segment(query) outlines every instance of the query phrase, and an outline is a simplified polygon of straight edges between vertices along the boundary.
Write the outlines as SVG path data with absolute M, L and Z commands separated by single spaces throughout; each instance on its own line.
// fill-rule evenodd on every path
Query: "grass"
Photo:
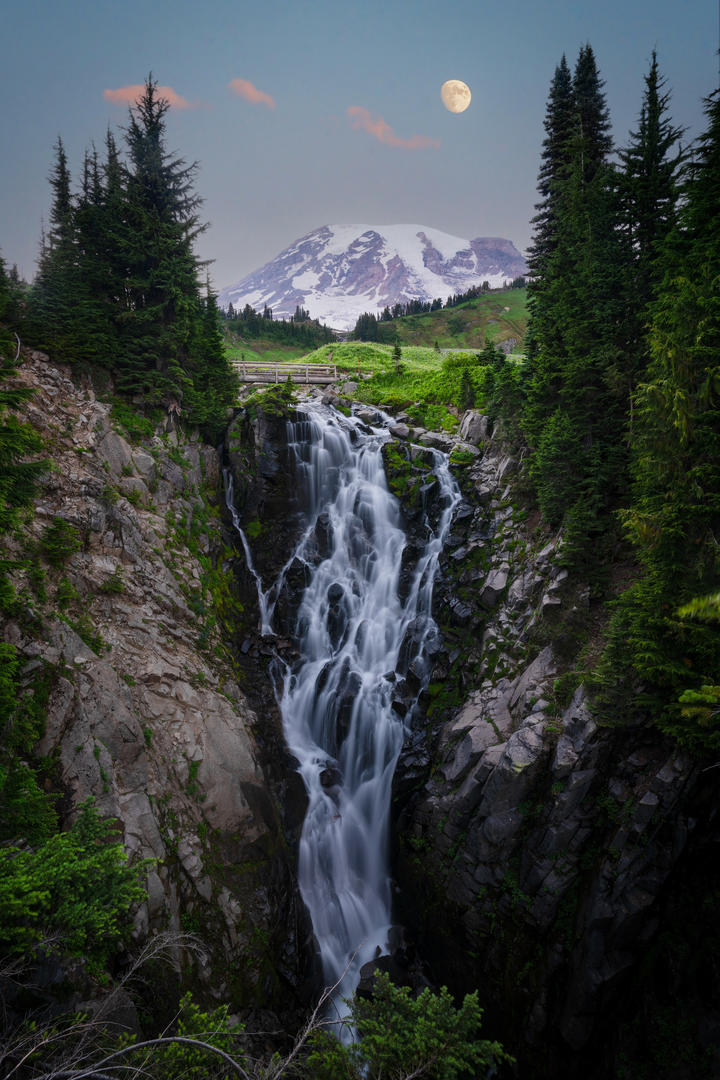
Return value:
M 380 324 L 380 330 L 391 344 L 352 342 L 343 343 L 331 342 L 308 354 L 303 346 L 287 345 L 260 338 L 252 340 L 252 344 L 226 344 L 226 353 L 230 360 L 252 362 L 289 362 L 300 360 L 315 363 L 336 363 L 340 371 L 366 373 L 392 370 L 392 343 L 397 337 L 402 347 L 404 364 L 409 372 L 435 369 L 449 350 L 482 350 L 487 337 L 498 343 L 513 338 L 517 340 L 517 348 L 521 351 L 527 324 L 526 289 L 508 289 L 489 293 L 449 309 L 404 317 Z M 436 342 L 442 354 L 435 350 Z
M 350 342 L 324 346 L 307 356 L 310 363 L 327 363 L 329 352 L 340 373 L 362 376 L 353 395 L 356 400 L 371 404 L 408 409 L 414 422 L 433 428 L 451 430 L 458 421 L 447 412 L 446 406 L 461 407 L 461 384 L 464 370 L 468 372 L 477 405 L 481 407 L 485 399 L 486 367 L 478 363 L 474 352 L 438 352 L 428 347 L 406 347 L 402 349 L 401 370 L 396 372 L 391 345 Z
M 248 345 L 225 345 L 226 354 L 230 360 L 240 362 L 244 359 L 248 363 L 261 362 L 273 362 L 284 363 L 291 362 L 304 358 L 306 351 L 303 346 L 284 345 L 259 339 L 252 341 L 252 348 Z
M 408 316 L 380 324 L 381 332 L 391 340 L 396 336 L 401 345 L 421 345 L 434 346 L 435 341 L 441 349 L 482 349 L 487 338 L 498 344 L 509 339 L 516 339 L 518 349 L 522 348 L 527 327 L 527 304 L 526 289 L 510 289 L 491 292 L 452 308 L 445 308 L 432 312 Z

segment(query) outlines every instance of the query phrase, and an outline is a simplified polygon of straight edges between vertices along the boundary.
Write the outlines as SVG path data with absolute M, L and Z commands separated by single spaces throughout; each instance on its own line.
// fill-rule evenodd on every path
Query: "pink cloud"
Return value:
M 413 150 L 430 148 L 439 149 L 440 141 L 424 135 L 414 135 L 407 139 L 396 136 L 390 125 L 380 116 L 374 119 L 368 110 L 360 106 L 352 106 L 347 109 L 347 114 L 352 120 L 352 128 L 364 130 L 375 137 L 382 143 L 393 147 Z
M 103 91 L 103 97 L 108 101 L 114 104 L 133 106 L 145 91 L 145 85 L 133 84 L 113 90 L 108 88 Z M 171 107 L 179 109 L 188 109 L 197 107 L 175 92 L 170 86 L 156 86 L 156 97 L 167 100 Z
M 233 78 L 228 85 L 236 94 L 253 104 L 263 104 L 274 110 L 276 104 L 274 98 L 270 95 L 258 89 L 253 83 L 248 80 L 237 78 Z

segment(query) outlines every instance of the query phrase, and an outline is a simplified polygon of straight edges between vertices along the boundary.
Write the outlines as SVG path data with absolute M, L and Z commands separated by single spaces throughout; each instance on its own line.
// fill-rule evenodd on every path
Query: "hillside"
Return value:
M 393 342 L 397 339 L 401 345 L 426 346 L 434 347 L 437 343 L 440 349 L 482 348 L 487 338 L 513 352 L 522 346 L 527 328 L 527 290 L 523 288 L 493 291 L 455 306 L 415 315 L 410 315 L 378 323 L 378 332 L 381 342 Z
M 312 357 L 313 362 L 327 363 L 330 356 L 341 370 L 352 371 L 360 358 L 362 370 L 376 370 L 381 366 L 389 370 L 392 365 L 390 345 L 397 340 L 403 347 L 416 347 L 423 352 L 403 353 L 403 362 L 412 368 L 418 363 L 424 369 L 439 366 L 443 353 L 449 350 L 481 350 L 488 338 L 505 351 L 512 352 L 521 351 L 527 327 L 526 289 L 508 289 L 492 292 L 452 307 L 377 323 L 382 348 L 373 351 L 371 343 L 328 343 L 311 352 L 300 343 L 278 341 L 268 335 L 246 338 L 235 330 L 232 321 L 223 320 L 223 337 L 227 356 L 233 360 L 287 362 Z M 371 361 L 366 369 L 363 361 Z

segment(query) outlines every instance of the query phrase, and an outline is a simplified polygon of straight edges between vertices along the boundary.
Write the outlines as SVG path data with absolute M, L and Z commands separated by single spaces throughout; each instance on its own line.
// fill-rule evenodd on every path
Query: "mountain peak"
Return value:
M 510 240 L 484 236 L 470 241 L 420 224 L 402 224 L 381 226 L 365 224 L 327 224 L 298 239 L 266 265 L 219 293 L 219 306 L 241 308 L 248 304 L 255 308 L 271 307 L 275 318 L 290 317 L 299 305 L 309 311 L 311 316 L 337 329 L 350 329 L 364 311 L 379 313 L 385 307 L 415 299 L 426 301 L 462 292 L 488 281 L 492 288 L 527 272 L 526 263 Z

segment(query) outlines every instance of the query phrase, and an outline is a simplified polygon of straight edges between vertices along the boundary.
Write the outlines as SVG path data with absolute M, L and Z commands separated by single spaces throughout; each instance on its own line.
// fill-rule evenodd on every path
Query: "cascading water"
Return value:
M 298 884 L 310 914 L 328 986 L 337 983 L 336 1000 L 349 996 L 357 984 L 361 965 L 387 949 L 391 915 L 388 838 L 392 778 L 403 741 L 405 723 L 392 707 L 395 676 L 403 643 L 404 661 L 422 681 L 425 642 L 436 630 L 430 614 L 436 564 L 459 493 L 442 454 L 434 453 L 442 510 L 437 528 L 427 527 L 427 539 L 408 584 L 399 589 L 405 539 L 398 500 L 388 491 L 380 449 L 389 436 L 382 427 L 369 429 L 322 406 L 307 405 L 303 419 L 288 426 L 288 440 L 298 482 L 308 507 L 307 528 L 279 578 L 265 593 L 256 573 L 263 632 L 271 631 L 272 613 L 287 569 L 296 558 L 307 565 L 309 580 L 299 607 L 295 634 L 301 660 L 285 670 L 279 697 L 287 743 L 298 762 L 309 800 L 300 843 Z M 249 545 L 242 537 L 251 570 Z M 318 552 L 318 532 L 324 539 Z

